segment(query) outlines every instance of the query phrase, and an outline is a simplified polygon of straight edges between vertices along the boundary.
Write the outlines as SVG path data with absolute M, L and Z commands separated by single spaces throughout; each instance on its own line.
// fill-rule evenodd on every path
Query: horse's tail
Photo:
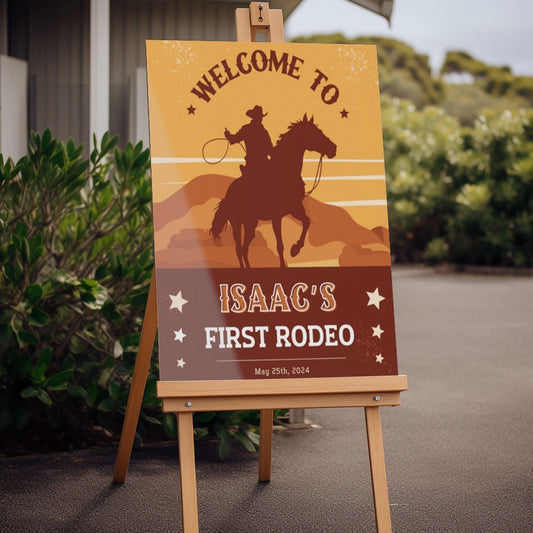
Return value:
M 225 228 L 227 224 L 229 219 L 226 213 L 225 204 L 225 199 L 222 199 L 219 203 L 215 211 L 215 214 L 209 232 L 210 236 L 215 240 L 218 244 L 220 240 L 220 235 Z

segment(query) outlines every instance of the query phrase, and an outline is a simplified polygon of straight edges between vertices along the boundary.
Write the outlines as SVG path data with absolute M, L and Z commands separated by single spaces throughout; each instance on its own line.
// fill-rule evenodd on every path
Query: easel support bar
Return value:
M 187 533 L 198 533 L 199 527 L 197 508 L 197 496 L 195 462 L 194 438 L 193 419 L 193 412 L 189 413 L 178 413 L 178 436 L 179 458 L 181 481 L 180 485 L 181 489 L 182 515 L 183 531 Z
M 365 417 L 367 432 L 368 448 L 372 482 L 375 511 L 376 526 L 378 533 L 390 533 L 392 528 L 390 514 L 384 452 L 381 423 L 380 418 L 379 407 L 365 407 Z
M 141 334 L 127 406 L 116 459 L 113 477 L 113 483 L 124 483 L 129 465 L 133 444 L 149 370 L 157 328 L 157 304 L 155 270 L 154 270 L 151 280 Z
M 260 434 L 259 457 L 259 474 L 258 478 L 260 482 L 270 481 L 271 475 L 271 467 L 272 455 L 271 451 L 272 447 L 273 425 L 273 409 L 262 409 L 260 412 Z
M 250 396 L 245 399 L 246 408 L 251 410 L 295 408 L 306 409 L 312 408 L 394 406 L 400 405 L 400 392 L 386 392 L 382 393 L 360 393 L 323 395 L 319 394 L 282 395 L 272 396 Z M 243 410 L 243 397 L 222 397 L 208 398 L 191 396 L 186 398 L 164 398 L 162 404 L 163 412 L 212 411 L 210 410 L 222 411 Z
M 201 397 L 232 397 L 241 396 L 245 397 L 263 395 L 274 396 L 279 395 L 324 394 L 349 394 L 355 392 L 365 392 L 374 393 L 400 391 L 407 390 L 407 377 L 403 375 L 388 376 L 343 377 L 335 378 L 301 378 L 279 379 L 259 379 L 212 381 L 157 381 L 157 394 L 159 398 L 185 398 L 189 396 Z M 290 387 L 286 386 L 290 383 Z

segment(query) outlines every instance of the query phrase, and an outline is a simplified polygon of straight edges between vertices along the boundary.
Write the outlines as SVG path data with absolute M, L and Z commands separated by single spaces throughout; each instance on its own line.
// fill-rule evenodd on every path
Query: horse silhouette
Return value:
M 271 158 L 260 175 L 237 179 L 231 183 L 216 210 L 209 233 L 216 241 L 228 222 L 231 224 L 237 257 L 241 268 L 250 268 L 248 254 L 250 244 L 255 236 L 255 230 L 260 220 L 271 221 L 277 244 L 277 249 L 281 268 L 286 267 L 281 227 L 282 218 L 287 215 L 291 215 L 302 223 L 301 235 L 290 251 L 292 257 L 296 256 L 303 246 L 310 222 L 302 202 L 306 193 L 301 175 L 305 150 L 313 151 L 332 159 L 336 154 L 336 145 L 315 125 L 313 117 L 309 119 L 306 113 L 302 120 L 292 123 L 286 132 L 281 135 L 272 152 Z

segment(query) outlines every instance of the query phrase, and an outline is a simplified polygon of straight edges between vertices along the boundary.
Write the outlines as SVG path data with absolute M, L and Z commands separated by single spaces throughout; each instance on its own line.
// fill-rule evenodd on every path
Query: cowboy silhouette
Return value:
M 231 134 L 226 127 L 224 134 L 227 140 L 232 144 L 243 141 L 246 147 L 245 166 L 241 164 L 240 168 L 243 177 L 255 176 L 264 172 L 268 160 L 272 152 L 273 146 L 268 132 L 262 123 L 262 120 L 268 113 L 263 114 L 262 106 L 256 105 L 245 113 L 252 120 L 243 126 L 237 133 Z

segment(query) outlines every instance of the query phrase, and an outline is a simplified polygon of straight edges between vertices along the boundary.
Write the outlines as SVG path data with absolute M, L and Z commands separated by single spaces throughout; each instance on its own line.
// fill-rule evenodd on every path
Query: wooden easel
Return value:
M 259 481 L 270 481 L 272 452 L 273 410 L 282 408 L 364 407 L 377 529 L 378 533 L 391 532 L 391 525 L 379 406 L 395 406 L 400 404 L 400 392 L 407 389 L 407 377 L 395 376 L 251 380 L 158 382 L 157 392 L 162 401 L 163 412 L 177 412 L 183 529 L 184 533 L 198 533 L 198 522 L 193 420 L 193 412 L 253 409 L 260 410 Z M 137 356 L 113 477 L 113 483 L 123 483 L 126 477 L 157 329 L 157 307 L 155 272 L 151 281 Z M 255 41 L 258 33 L 266 33 L 271 42 L 284 42 L 282 10 L 269 9 L 269 2 L 251 2 L 249 8 L 236 9 L 236 33 L 238 41 L 246 42 Z

